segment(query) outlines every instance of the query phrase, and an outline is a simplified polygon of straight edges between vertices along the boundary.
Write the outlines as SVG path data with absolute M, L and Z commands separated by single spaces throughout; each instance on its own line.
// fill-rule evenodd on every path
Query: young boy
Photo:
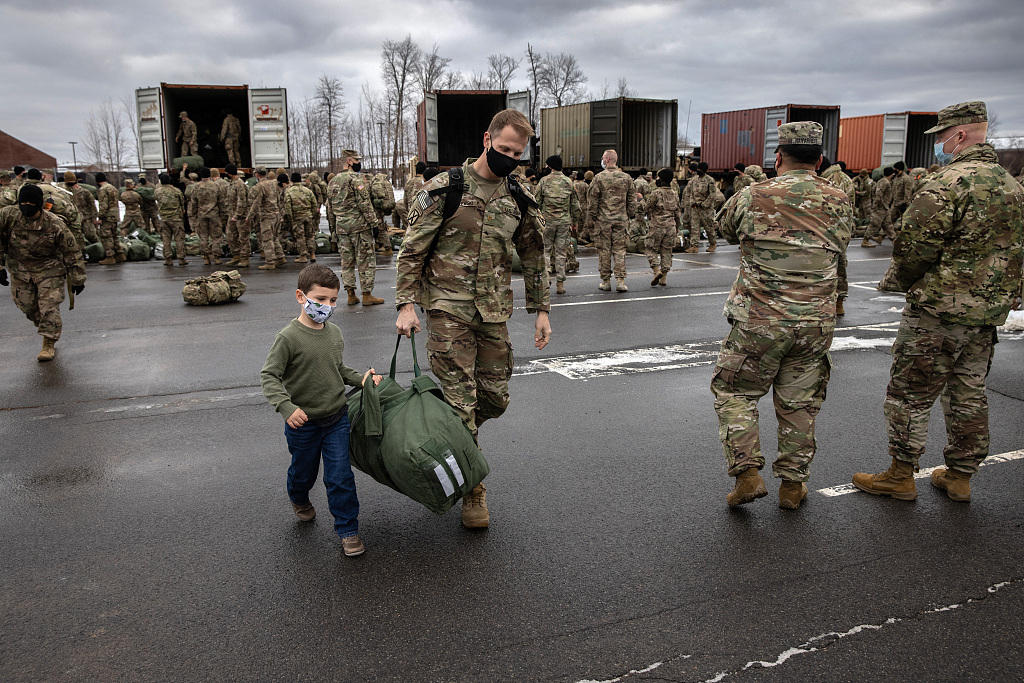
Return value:
M 311 264 L 299 273 L 296 301 L 302 307 L 299 316 L 277 334 L 261 373 L 263 393 L 285 420 L 285 436 L 292 458 L 287 477 L 287 491 L 296 515 L 304 522 L 313 521 L 316 512 L 307 495 L 315 482 L 322 456 L 329 508 L 335 520 L 335 528 L 346 556 L 358 556 L 366 551 L 358 535 L 358 500 L 349 458 L 349 423 L 344 385 L 361 386 L 370 376 L 377 385 L 383 378 L 371 368 L 363 375 L 343 364 L 342 355 L 344 344 L 340 328 L 326 322 L 337 304 L 340 282 L 334 272 L 326 266 Z

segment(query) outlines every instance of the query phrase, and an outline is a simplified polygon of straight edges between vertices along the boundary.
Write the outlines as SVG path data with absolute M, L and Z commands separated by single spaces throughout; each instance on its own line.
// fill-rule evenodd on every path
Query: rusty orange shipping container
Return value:
M 902 159 L 909 168 L 927 167 L 935 162 L 933 151 L 934 135 L 925 135 L 924 131 L 937 123 L 936 112 L 908 112 L 901 112 L 842 118 L 840 122 L 837 160 L 845 161 L 849 170 L 870 169 L 891 165 Z
M 824 154 L 830 158 L 835 158 L 840 117 L 840 107 L 836 105 L 814 105 L 786 104 L 761 108 L 702 114 L 701 135 L 701 160 L 707 162 L 712 172 L 722 172 L 732 169 L 737 162 L 761 165 L 766 171 L 773 168 L 775 160 L 775 149 L 778 145 L 777 127 L 781 124 L 794 121 L 815 121 L 822 124 L 824 131 L 823 144 Z

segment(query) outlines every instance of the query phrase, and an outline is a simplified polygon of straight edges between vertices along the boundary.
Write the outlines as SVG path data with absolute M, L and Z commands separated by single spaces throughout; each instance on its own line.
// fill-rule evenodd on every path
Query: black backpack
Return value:
M 427 194 L 432 197 L 444 195 L 444 205 L 442 215 L 442 222 L 446 221 L 454 215 L 458 208 L 467 186 L 464 176 L 462 167 L 456 167 L 448 171 L 449 182 L 448 186 L 432 189 Z M 507 179 L 509 190 L 520 209 L 521 217 L 519 227 L 521 228 L 526 218 L 528 207 L 538 208 L 538 204 L 526 193 L 514 177 L 510 176 Z

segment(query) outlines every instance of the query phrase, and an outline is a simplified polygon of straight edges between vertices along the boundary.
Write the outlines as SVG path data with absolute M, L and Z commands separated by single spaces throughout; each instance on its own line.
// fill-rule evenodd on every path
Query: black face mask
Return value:
M 499 177 L 507 177 L 518 165 L 518 159 L 497 152 L 493 147 L 489 147 L 486 152 L 486 162 L 492 173 Z
M 19 208 L 23 216 L 29 219 L 39 213 L 42 207 L 34 204 L 23 204 L 19 204 Z
M 352 171 L 356 172 L 360 172 L 361 170 L 361 164 L 360 162 L 356 162 L 351 165 L 351 167 Z

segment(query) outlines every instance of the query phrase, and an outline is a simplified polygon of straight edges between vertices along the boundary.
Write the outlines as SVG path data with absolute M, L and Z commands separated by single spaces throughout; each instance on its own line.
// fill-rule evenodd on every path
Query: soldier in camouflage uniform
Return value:
M 404 187 L 404 192 L 402 201 L 398 203 L 396 208 L 404 225 L 408 226 L 408 216 L 413 202 L 425 183 L 423 177 L 423 173 L 426 169 L 426 165 L 423 161 L 416 162 L 414 175 L 407 180 Z
M 200 172 L 200 181 L 195 187 L 190 199 L 190 213 L 196 215 L 196 221 L 192 226 L 200 240 L 200 250 L 204 257 L 204 265 L 217 265 L 221 263 L 218 257 L 222 250 L 221 216 L 219 202 L 219 188 L 212 180 L 210 170 L 204 167 Z
M 6 170 L 0 170 L 0 208 L 11 205 L 17 204 L 17 189 L 12 184 L 14 175 L 12 171 Z
M 222 238 L 221 248 L 218 252 L 218 256 L 222 255 L 224 243 L 228 245 L 230 252 L 231 238 L 227 231 L 227 225 L 231 212 L 229 204 L 229 193 L 230 187 L 227 179 L 221 176 L 219 169 L 215 168 L 210 170 L 211 178 L 211 182 L 217 187 L 217 203 L 218 213 Z M 230 265 L 236 265 L 233 251 Z
M 830 372 L 828 353 L 834 330 L 838 264 L 852 232 L 853 216 L 847 195 L 815 173 L 821 154 L 822 126 L 815 122 L 793 122 L 779 126 L 776 161 L 779 177 L 743 189 L 726 203 L 721 214 L 723 233 L 730 243 L 740 243 L 740 269 L 724 311 L 733 328 L 722 345 L 711 383 L 729 475 L 736 478 L 734 489 L 726 496 L 729 506 L 745 504 L 768 493 L 758 472 L 764 465 L 758 431 L 757 401 L 772 387 L 778 426 L 778 454 L 772 472 L 781 479 L 779 507 L 796 510 L 806 496 L 810 465 L 815 453 L 814 422 L 824 398 Z
M 98 216 L 100 220 L 99 235 L 105 251 L 105 258 L 98 264 L 109 265 L 124 262 L 126 258 L 125 248 L 119 239 L 118 226 L 120 215 L 118 192 L 111 184 L 107 182 L 105 174 L 101 172 L 95 176 L 98 187 Z
M 286 189 L 284 206 L 291 223 L 297 248 L 299 252 L 299 257 L 295 259 L 295 263 L 306 263 L 310 261 L 316 262 L 316 245 L 313 221 L 313 215 L 319 216 L 316 198 L 312 191 L 302 183 L 301 175 L 297 173 L 292 173 L 290 186 Z
M 689 192 L 691 231 L 691 236 L 694 246 L 699 245 L 701 230 L 707 235 L 708 241 L 707 253 L 713 253 L 717 247 L 717 230 L 715 222 L 715 203 L 717 188 L 714 179 L 707 173 L 709 165 L 705 162 L 699 162 L 696 176 L 688 183 Z
M 239 147 L 239 138 L 241 134 L 241 127 L 239 119 L 233 114 L 228 112 L 223 121 L 219 137 L 223 144 L 227 155 L 228 163 L 236 166 L 242 163 Z
M 851 208 L 854 208 L 855 198 L 855 186 L 853 181 L 846 173 L 846 164 L 841 161 L 829 166 L 821 175 L 827 180 L 844 192 L 849 199 Z M 841 316 L 845 315 L 845 301 L 848 296 L 847 257 L 845 249 L 839 264 L 836 315 Z
M 197 133 L 197 129 L 195 124 L 188 116 L 187 111 L 182 111 L 179 113 L 180 125 L 175 140 L 181 143 L 180 152 L 180 156 L 184 157 L 198 154 Z
M 124 217 L 119 226 L 119 231 L 122 236 L 126 236 L 134 230 L 143 228 L 143 218 L 141 209 L 142 197 L 135 190 L 135 184 L 133 180 L 129 179 L 125 179 L 125 188 L 120 194 L 119 200 L 125 205 L 125 212 Z
M 892 201 L 889 218 L 893 231 L 898 233 L 902 225 L 902 216 L 912 200 L 914 193 L 914 179 L 908 174 L 904 161 L 898 161 L 893 166 L 896 175 L 892 180 Z
M 185 210 L 185 200 L 182 192 L 172 184 L 171 176 L 163 172 L 159 178 L 161 184 L 155 189 L 155 197 L 160 217 L 159 222 L 163 247 L 164 261 L 164 266 L 172 266 L 173 241 L 181 267 L 187 265 L 185 246 L 184 218 Z
M 585 228 L 592 237 L 598 249 L 600 283 L 599 290 L 610 291 L 610 278 L 612 274 L 612 262 L 614 258 L 614 272 L 616 279 L 616 292 L 628 291 L 626 280 L 626 234 L 629 222 L 637 213 L 637 201 L 635 189 L 629 176 L 617 167 L 617 151 L 609 149 L 602 155 L 602 165 L 605 169 L 596 175 L 590 185 L 588 193 Z
M 737 172 L 737 176 L 734 178 L 732 187 L 734 195 L 744 188 L 755 182 L 753 176 L 746 173 L 746 166 L 742 163 L 738 163 L 733 167 Z
M 593 181 L 594 175 L 593 171 L 587 170 L 583 175 L 582 186 L 576 185 L 577 189 L 580 193 L 580 203 L 584 218 L 578 234 L 580 241 L 588 244 L 593 242 L 593 237 L 590 233 L 589 229 L 586 225 L 586 219 L 589 209 L 589 188 Z
M 557 282 L 556 287 L 557 294 L 565 294 L 564 283 L 566 276 L 566 261 L 567 253 L 571 248 L 572 230 L 579 222 L 581 215 L 581 208 L 571 180 L 562 173 L 563 162 L 560 156 L 555 155 L 548 158 L 546 164 L 552 171 L 539 181 L 535 197 L 544 220 L 545 227 L 544 234 L 545 251 L 549 264 L 553 263 Z
M 656 189 L 647 194 L 647 208 L 650 220 L 650 227 L 645 243 L 646 254 L 654 276 L 651 281 L 651 285 L 667 286 L 667 275 L 672 265 L 672 250 L 676 243 L 681 221 L 681 210 L 676 192 L 671 189 L 672 171 L 666 168 L 659 171 Z
M 238 173 L 237 167 L 233 164 L 228 164 L 225 169 L 227 176 L 228 189 L 224 198 L 224 204 L 227 210 L 228 218 L 226 229 L 226 236 L 232 256 L 230 265 L 245 268 L 249 267 L 249 259 L 251 252 L 250 234 L 246 220 L 249 205 L 248 200 L 248 189 Z
M 54 214 L 44 209 L 44 193 L 37 184 L 25 184 L 19 192 L 18 205 L 0 208 L 0 262 L 5 265 L 0 270 L 0 285 L 11 286 L 12 297 L 18 307 L 33 323 L 42 337 L 42 348 L 36 359 L 41 362 L 53 360 L 55 353 L 54 345 L 61 335 L 60 303 L 64 300 L 65 285 L 76 295 L 83 291 L 86 279 L 84 260 L 75 238 L 65 223 Z
M 871 211 L 869 217 L 870 221 L 861 244 L 862 248 L 872 248 L 877 245 L 870 243 L 874 241 L 880 246 L 886 237 L 894 240 L 895 234 L 889 218 L 892 201 L 892 186 L 890 178 L 894 175 L 893 167 L 884 167 L 882 178 L 873 184 L 872 192 Z
M 321 186 L 320 181 L 320 176 L 315 172 L 309 172 L 304 179 L 304 184 L 314 195 L 316 203 L 316 208 L 312 218 L 314 241 L 315 246 L 316 236 L 320 234 L 320 230 L 321 208 L 324 204 L 326 197 L 326 185 Z M 310 257 L 315 260 L 316 249 L 314 249 Z
M 692 228 L 691 211 L 691 187 L 692 181 L 697 175 L 698 164 L 694 162 L 690 164 L 690 174 L 683 187 L 680 196 L 682 214 L 680 232 L 683 233 L 683 249 L 684 253 L 698 253 L 699 235 L 696 235 L 697 239 L 693 241 L 694 233 Z
M 931 473 L 931 482 L 955 501 L 968 502 L 971 496 L 970 480 L 989 451 L 988 408 L 985 387 L 996 341 L 996 327 L 1003 323 L 1020 292 L 1024 253 L 1024 190 L 1000 164 L 993 146 L 986 143 L 987 113 L 984 102 L 974 101 L 948 106 L 939 112 L 937 125 L 924 133 L 936 133 L 936 158 L 947 165 L 935 173 L 904 214 L 904 224 L 894 243 L 892 262 L 878 289 L 906 292 L 906 304 L 892 352 L 893 359 L 884 407 L 889 441 L 890 469 L 880 474 L 855 473 L 852 483 L 865 492 L 907 500 L 916 499 L 914 475 L 926 447 L 928 419 L 932 405 L 941 394 L 948 439 L 943 455 L 946 466 Z
M 430 191 L 448 187 L 449 173 L 441 173 L 426 184 L 411 206 L 408 231 L 397 259 L 396 302 L 399 313 L 396 323 L 397 332 L 407 335 L 421 328 L 415 309 L 417 303 L 427 312 L 429 337 L 426 345 L 432 370 L 441 383 L 445 399 L 459 413 L 475 438 L 482 422 L 503 415 L 509 403 L 508 383 L 513 367 L 513 353 L 506 322 L 514 311 L 511 283 L 511 252 L 514 247 L 521 258 L 528 313 L 536 312 L 535 346 L 542 350 L 550 340 L 549 301 L 543 233 L 545 223 L 530 195 L 508 176 L 516 166 L 534 131 L 525 117 L 513 109 L 497 113 L 483 137 L 484 155 L 463 163 L 464 188 L 457 212 L 446 220 L 442 214 L 446 196 L 430 196 Z M 485 487 L 482 483 L 463 499 L 462 525 L 483 529 L 489 525 Z
M 96 229 L 98 224 L 96 204 L 95 199 L 89 190 L 81 186 L 75 173 L 69 171 L 64 173 L 64 189 L 71 193 L 71 201 L 78 213 L 79 218 L 78 231 L 73 231 L 77 239 L 81 239 L 80 246 L 83 248 L 88 244 L 98 240 Z
M 22 188 L 26 185 L 34 185 L 40 188 L 44 195 L 44 208 L 60 218 L 76 238 L 76 244 L 84 245 L 85 241 L 81 228 L 81 218 L 73 200 L 73 194 L 65 189 L 56 187 L 51 184 L 42 182 L 43 174 L 37 169 L 33 168 L 26 171 Z
M 356 269 L 359 274 L 359 283 L 362 289 L 362 304 L 367 305 L 381 304 L 384 300 L 372 295 L 376 265 L 374 240 L 372 230 L 377 219 L 365 180 L 362 175 L 353 171 L 353 166 L 362 158 L 356 150 L 344 150 L 342 154 L 344 167 L 330 182 L 328 188 L 328 198 L 335 216 L 342 270 L 342 283 L 348 294 L 347 305 L 354 305 L 361 302 L 356 295 Z
M 141 211 L 143 219 L 142 229 L 149 233 L 156 235 L 161 233 L 159 222 L 157 205 L 154 188 L 148 185 L 148 180 L 145 174 L 140 173 L 138 176 L 138 185 L 136 192 L 141 196 Z
M 252 189 L 252 194 L 249 199 L 249 208 L 246 219 L 248 224 L 258 226 L 260 240 L 262 245 L 264 264 L 259 266 L 259 270 L 274 270 L 278 266 L 287 263 L 275 233 L 275 226 L 279 219 L 278 215 L 280 205 L 278 201 L 279 193 L 276 179 L 267 178 L 267 169 L 259 166 L 255 171 L 258 181 Z
M 858 223 L 864 223 L 868 222 L 871 202 L 873 181 L 871 179 L 869 169 L 861 169 L 854 181 L 855 197 L 855 213 Z
M 192 234 L 198 237 L 197 227 L 198 223 L 198 218 L 195 212 L 196 206 L 193 202 L 192 199 L 198 186 L 199 176 L 197 173 L 182 173 L 182 182 L 184 185 L 183 195 L 186 203 L 186 212 L 187 224 L 191 229 Z

